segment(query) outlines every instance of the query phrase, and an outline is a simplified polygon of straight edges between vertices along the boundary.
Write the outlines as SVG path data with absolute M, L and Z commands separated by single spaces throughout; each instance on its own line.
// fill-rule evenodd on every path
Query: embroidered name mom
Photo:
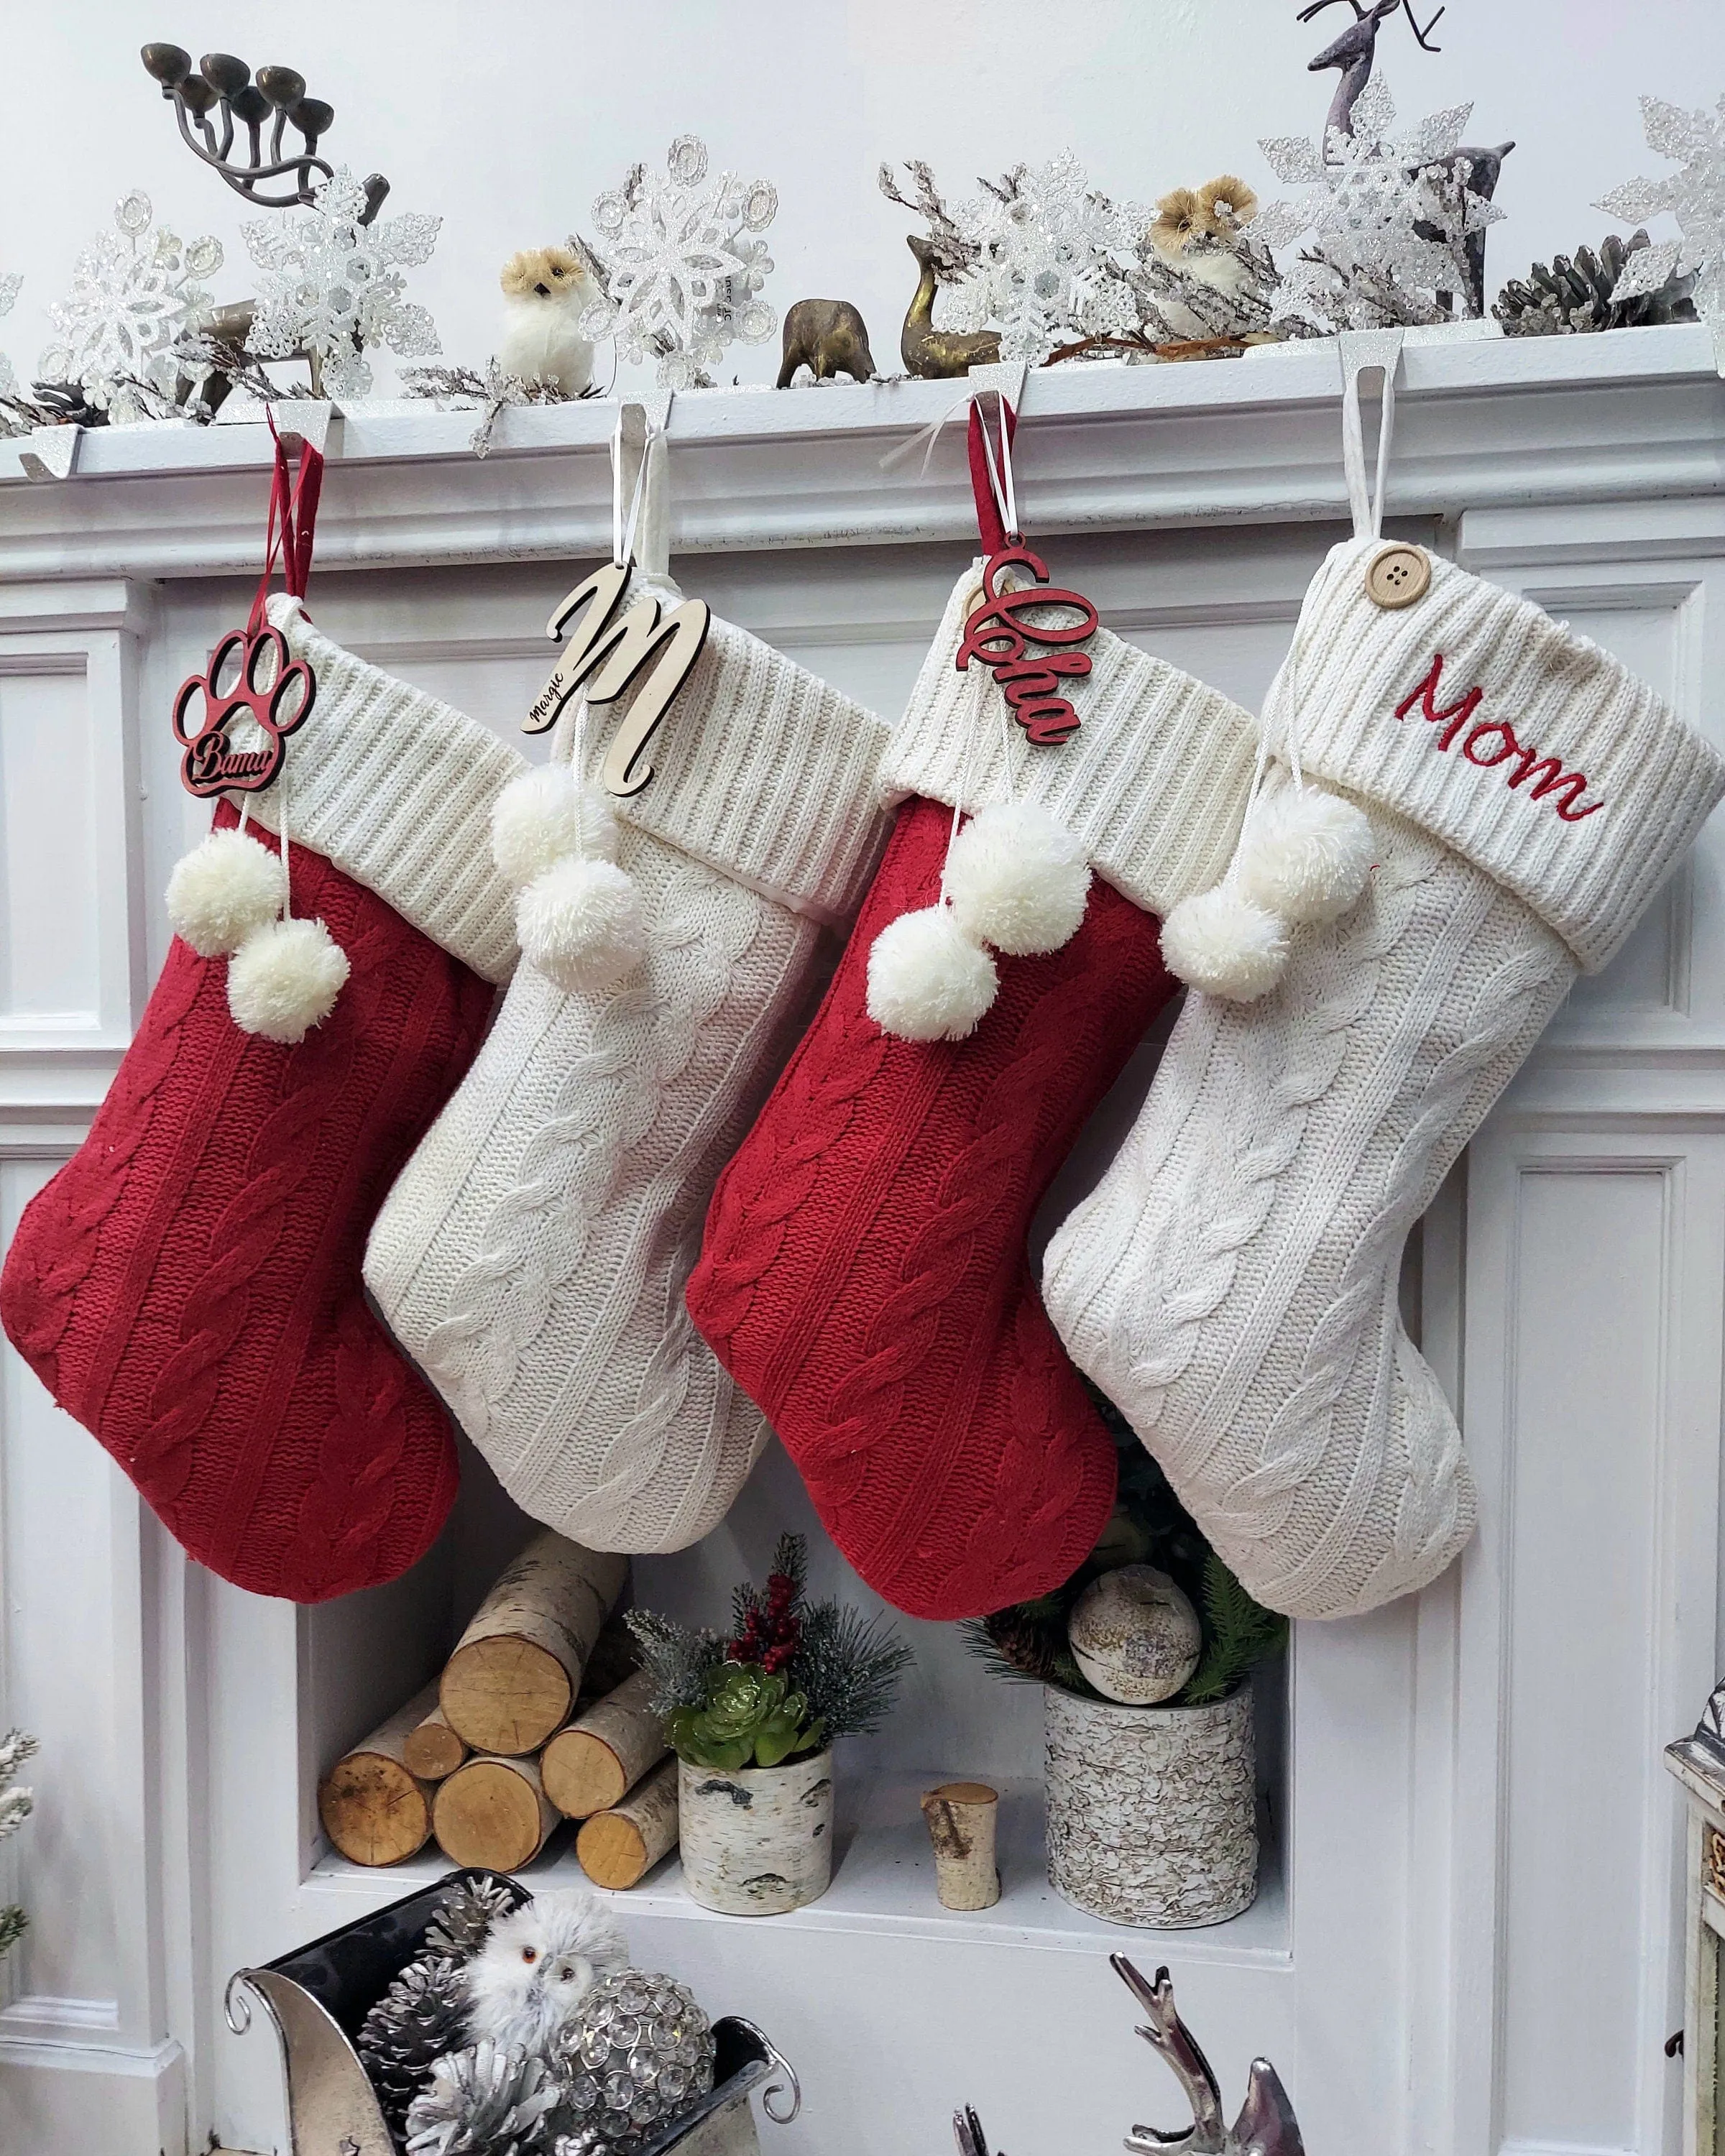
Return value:
M 1490 718 L 1474 723 L 1485 694 L 1480 686 L 1471 687 L 1455 704 L 1440 707 L 1438 696 L 1445 662 L 1443 654 L 1435 654 L 1428 673 L 1395 709 L 1395 718 L 1403 721 L 1418 706 L 1425 721 L 1442 728 L 1435 742 L 1439 752 L 1449 752 L 1460 738 L 1460 752 L 1467 762 L 1482 768 L 1502 768 L 1507 785 L 1514 790 L 1527 785 L 1529 799 L 1550 800 L 1558 816 L 1567 823 L 1578 823 L 1606 805 L 1596 801 L 1580 808 L 1577 804 L 1589 783 L 1584 773 L 1566 771 L 1558 758 L 1542 755 L 1537 747 L 1522 745 L 1507 721 Z

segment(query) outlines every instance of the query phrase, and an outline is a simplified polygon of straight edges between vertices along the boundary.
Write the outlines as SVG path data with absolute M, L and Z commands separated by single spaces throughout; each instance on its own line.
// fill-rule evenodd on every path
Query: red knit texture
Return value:
M 399 1168 L 467 1069 L 490 1014 L 494 989 L 322 857 L 295 844 L 290 851 L 294 913 L 323 919 L 352 966 L 331 1015 L 292 1049 L 239 1031 L 227 1009 L 227 960 L 202 960 L 178 938 L 85 1145 L 26 1208 L 0 1276 L 0 1322 L 58 1403 L 102 1442 L 186 1550 L 226 1579 L 259 1593 L 311 1603 L 394 1578 L 427 1550 L 444 1522 L 458 1482 L 450 1428 L 442 1404 L 396 1350 L 364 1301 L 360 1267 L 368 1226 Z M 217 827 L 238 822 L 224 803 Z
M 866 964 L 875 937 L 899 915 L 937 903 L 952 812 L 939 803 L 916 799 L 902 808 L 880 869 L 821 1009 L 747 1139 L 719 1180 L 686 1300 L 697 1327 L 793 1455 L 830 1534 L 864 1580 L 908 1614 L 941 1620 L 986 1613 L 1062 1584 L 1095 1547 L 1116 1493 L 1114 1446 L 1043 1310 L 1025 1252 L 1035 1206 L 1081 1129 L 1177 984 L 1161 965 L 1158 922 L 1097 880 L 1078 934 L 1059 952 L 1036 958 L 999 957 L 999 996 L 973 1034 L 960 1043 L 912 1044 L 885 1034 L 866 1012 Z

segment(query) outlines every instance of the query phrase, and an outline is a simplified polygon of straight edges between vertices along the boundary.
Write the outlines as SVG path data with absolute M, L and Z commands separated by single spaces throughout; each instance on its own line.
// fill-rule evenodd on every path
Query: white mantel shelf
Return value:
M 1547 340 L 1415 332 L 1404 351 L 1388 511 L 1400 517 L 1705 496 L 1725 493 L 1725 393 L 1706 327 L 1695 324 Z M 1328 341 L 1260 348 L 1235 360 L 1173 366 L 1088 365 L 1031 373 L 1025 391 L 1019 475 L 1027 527 L 1035 533 L 1342 518 L 1347 505 L 1337 446 L 1337 348 Z M 960 405 L 960 384 L 905 380 L 790 391 L 724 390 L 685 393 L 672 404 L 673 545 L 677 551 L 960 540 L 975 531 L 960 428 L 950 425 L 923 471 L 921 447 L 886 467 L 881 461 Z M 355 405 L 332 421 L 317 544 L 321 563 L 375 568 L 577 557 L 608 543 L 610 398 L 503 412 L 485 459 L 468 446 L 480 416 L 471 409 Z M 270 436 L 259 424 L 197 429 L 170 424 L 85 432 L 68 480 L 27 478 L 17 443 L 0 444 L 0 578 L 223 574 L 255 565 Z

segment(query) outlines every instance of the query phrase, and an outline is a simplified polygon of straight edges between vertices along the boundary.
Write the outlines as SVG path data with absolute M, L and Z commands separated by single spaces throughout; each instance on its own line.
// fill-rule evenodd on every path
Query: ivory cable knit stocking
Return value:
M 1057 747 L 1029 747 L 953 663 L 978 583 L 974 570 L 959 583 L 882 769 L 882 787 L 905 800 L 882 867 L 818 1017 L 717 1188 L 688 1301 L 697 1324 L 793 1453 L 830 1533 L 865 1580 L 907 1613 L 940 1620 L 984 1613 L 1061 1584 L 1093 1548 L 1115 1494 L 1113 1445 L 1042 1311 L 1024 1248 L 1031 1214 L 1080 1128 L 1175 986 L 1162 968 L 1156 914 L 1219 875 L 1232 846 L 1255 753 L 1253 722 L 1228 700 L 1101 629 L 1089 641 L 1095 671 L 1076 688 L 1081 730 Z M 911 1040 L 887 1034 L 870 1014 L 870 956 L 885 927 L 938 901 L 954 803 L 973 809 L 1012 797 L 1045 807 L 1077 840 L 1096 871 L 1078 932 L 1046 956 L 998 958 L 999 993 L 966 1039 Z
M 1337 920 L 1295 927 L 1281 983 L 1255 1003 L 1189 997 L 1136 1127 L 1100 1184 L 1054 1237 L 1044 1274 L 1049 1309 L 1075 1359 L 1117 1401 L 1220 1553 L 1257 1598 L 1292 1615 L 1324 1617 L 1360 1612 L 1425 1584 L 1450 1563 L 1471 1533 L 1476 1502 L 1455 1420 L 1432 1373 L 1402 1331 L 1396 1294 L 1404 1238 L 1576 978 L 1609 963 L 1725 788 L 1725 764 L 1615 661 L 1533 607 L 1434 557 L 1364 537 L 1335 548 L 1313 583 L 1266 731 L 1281 753 L 1294 728 L 1305 773 L 1356 800 L 1371 819 L 1378 865 L 1363 897 Z M 1293 780 L 1276 769 L 1264 807 L 1272 809 Z
M 639 968 L 603 993 L 565 992 L 525 959 L 473 1070 L 395 1185 L 371 1235 L 365 1275 L 389 1324 L 525 1510 L 588 1546 L 624 1551 L 677 1549 L 704 1536 L 726 1512 L 765 1440 L 766 1426 L 694 1332 L 682 1299 L 715 1175 L 742 1136 L 795 1035 L 815 972 L 824 924 L 847 922 L 859 902 L 882 836 L 875 777 L 886 730 L 876 718 L 746 633 L 714 619 L 701 656 L 653 741 L 654 777 L 643 791 L 614 804 L 621 830 L 615 860 L 639 891 L 647 952 Z M 590 716 L 585 766 L 597 772 L 603 745 Z
M 27 1208 L 0 1277 L 0 1314 L 8 1336 L 60 1404 L 98 1436 L 187 1551 L 237 1585 L 310 1602 L 393 1578 L 425 1551 L 442 1523 L 457 1482 L 448 1419 L 367 1311 L 358 1271 L 365 1229 L 392 1177 L 467 1065 L 514 953 L 511 896 L 490 864 L 489 805 L 522 761 L 474 721 L 352 658 L 309 625 L 295 602 L 275 598 L 271 616 L 317 675 L 314 712 L 292 739 L 286 773 L 254 815 L 276 820 L 280 787 L 288 787 L 293 911 L 326 922 L 351 968 L 329 1016 L 293 1047 L 239 1030 L 228 1011 L 226 959 L 203 959 L 178 938 L 85 1144 Z M 224 803 L 217 825 L 238 823 Z

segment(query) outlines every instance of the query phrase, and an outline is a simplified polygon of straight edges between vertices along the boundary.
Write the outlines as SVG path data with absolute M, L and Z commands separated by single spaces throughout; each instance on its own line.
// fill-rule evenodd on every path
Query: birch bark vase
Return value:
M 1107 1921 L 1140 1928 L 1183 1928 L 1221 1922 L 1250 1907 L 1258 1887 L 1252 1687 L 1247 1683 L 1222 1700 L 1194 1707 L 1136 1707 L 1084 1699 L 1053 1686 L 1045 1686 L 1048 1869 L 1050 1882 L 1064 1899 Z
M 679 1759 L 679 1816 L 684 1882 L 690 1897 L 701 1906 L 726 1913 L 752 1915 L 786 1912 L 820 1898 L 830 1885 L 833 1800 L 830 1750 L 781 1767 L 725 1770 L 701 1768 Z

